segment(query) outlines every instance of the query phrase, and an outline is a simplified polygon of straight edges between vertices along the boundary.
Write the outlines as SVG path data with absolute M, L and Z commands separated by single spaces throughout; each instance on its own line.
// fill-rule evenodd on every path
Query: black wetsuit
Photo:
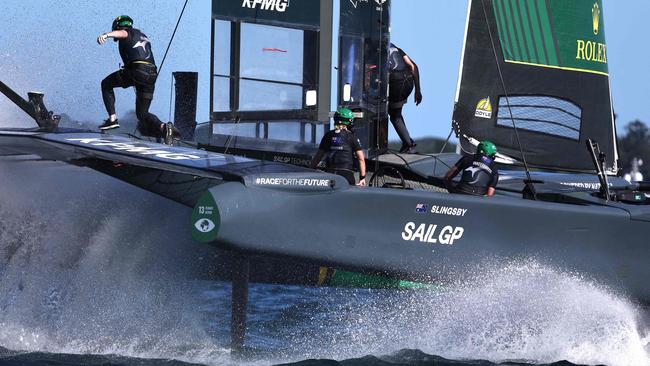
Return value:
M 356 151 L 362 150 L 359 140 L 351 131 L 342 129 L 340 130 L 331 130 L 327 132 L 321 141 L 318 149 L 326 152 L 326 167 L 327 171 L 344 176 L 350 184 L 355 185 L 355 181 L 354 172 L 356 157 L 355 155 Z
M 461 158 L 455 165 L 462 175 L 459 183 L 453 191 L 456 193 L 461 193 L 473 195 L 486 195 L 489 187 L 496 188 L 499 178 L 498 170 L 493 159 L 482 155 L 472 156 L 467 155 Z
M 411 138 L 402 115 L 402 109 L 407 100 L 414 88 L 414 76 L 410 67 L 404 60 L 405 53 L 403 50 L 391 43 L 389 49 L 389 59 L 388 63 L 389 71 L 389 107 L 388 112 L 393 125 L 402 142 L 403 147 L 413 146 L 414 142 Z
M 136 28 L 127 28 L 128 38 L 119 39 L 119 51 L 125 67 L 107 76 L 101 83 L 103 100 L 109 116 L 115 114 L 115 97 L 113 89 L 117 87 L 127 88 L 135 85 L 136 93 L 136 114 L 139 121 L 138 127 L 143 135 L 161 137 L 160 119 L 149 111 L 152 100 L 158 74 L 150 42 L 146 35 Z

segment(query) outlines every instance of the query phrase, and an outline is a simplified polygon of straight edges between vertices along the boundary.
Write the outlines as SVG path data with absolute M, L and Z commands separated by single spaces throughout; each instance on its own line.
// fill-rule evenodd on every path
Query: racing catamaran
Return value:
M 44 106 L 42 95 L 31 93 L 27 102 L 2 82 L 0 90 L 37 121 L 37 129 L 0 129 L 0 154 L 29 154 L 91 168 L 193 208 L 190 222 L 194 239 L 237 253 L 233 260 L 233 347 L 242 346 L 251 255 L 305 264 L 317 270 L 319 281 L 331 275 L 328 268 L 443 285 L 461 280 L 486 261 L 497 263 L 531 257 L 559 268 L 583 273 L 643 302 L 650 301 L 650 247 L 646 238 L 650 230 L 650 206 L 647 199 L 648 183 L 632 184 L 611 174 L 617 173 L 617 152 L 609 86 L 601 0 L 470 1 L 459 84 L 452 124 L 465 154 L 472 154 L 476 141 L 489 138 L 500 147 L 501 181 L 493 198 L 448 194 L 440 177 L 459 155 L 412 156 L 386 153 L 386 69 L 383 63 L 389 42 L 388 21 L 390 1 L 341 2 L 340 58 L 339 103 L 356 108 L 361 120 L 357 131 L 375 162 L 375 185 L 364 189 L 349 185 L 343 177 L 297 166 L 315 150 L 321 127 L 327 126 L 329 107 L 329 78 L 322 68 L 328 69 L 332 8 L 329 0 L 275 1 L 265 9 L 260 1 L 214 1 L 213 30 L 226 26 L 229 30 L 229 70 L 221 75 L 213 62 L 213 109 L 208 138 L 199 144 L 170 146 L 126 136 L 59 128 L 57 117 Z M 246 61 L 237 58 L 245 54 L 247 36 L 267 32 L 291 40 L 295 30 L 301 32 L 301 76 L 279 73 L 274 80 L 247 73 Z M 281 90 L 277 95 L 296 95 L 281 100 L 284 110 L 250 110 L 241 103 L 248 92 L 253 93 L 261 84 Z M 287 121 L 295 122 L 298 140 L 286 145 L 273 138 L 275 124 L 286 129 Z M 286 48 L 253 45 L 252 49 L 272 58 Z M 323 58 L 316 69 L 308 64 L 313 52 Z

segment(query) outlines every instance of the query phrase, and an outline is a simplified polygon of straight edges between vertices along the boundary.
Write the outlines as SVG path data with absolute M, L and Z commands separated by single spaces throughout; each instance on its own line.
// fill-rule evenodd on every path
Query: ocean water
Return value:
M 246 355 L 232 355 L 229 348 L 230 310 L 230 283 L 196 279 L 214 254 L 210 248 L 189 241 L 188 209 L 84 168 L 20 158 L 0 158 L 0 358 L 0 365 L 186 365 L 257 365 L 295 363 L 302 365 L 539 365 L 544 364 L 650 366 L 650 310 L 575 273 L 564 272 L 529 259 L 494 268 L 488 265 L 475 271 L 472 279 L 441 290 L 404 291 L 319 288 L 252 284 L 250 291 Z

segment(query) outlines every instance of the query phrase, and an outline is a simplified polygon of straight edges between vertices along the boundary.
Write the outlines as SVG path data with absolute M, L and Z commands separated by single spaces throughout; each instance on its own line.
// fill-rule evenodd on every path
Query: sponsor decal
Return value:
M 428 208 L 427 204 L 422 203 L 418 203 L 416 206 L 415 211 L 417 213 L 426 213 L 428 209 Z
M 577 54 L 576 59 L 602 63 L 606 64 L 607 62 L 606 46 L 605 44 L 593 41 L 581 40 L 577 40 Z
M 276 162 L 286 163 L 294 165 L 305 166 L 310 166 L 311 162 L 311 160 L 296 157 L 284 156 L 275 155 L 274 157 L 273 155 L 273 161 Z M 324 163 L 322 162 L 318 165 L 324 167 Z
M 359 3 L 364 3 L 362 2 L 368 3 L 368 0 L 349 0 L 353 7 L 356 9 Z
M 195 155 L 184 153 L 176 153 L 166 150 L 143 146 L 136 146 L 129 143 L 115 142 L 108 140 L 97 138 L 75 138 L 71 139 L 66 139 L 66 141 L 72 141 L 95 146 L 104 146 L 112 148 L 113 150 L 139 154 L 139 155 L 148 156 L 152 155 L 159 158 L 170 160 L 202 160 L 203 158 Z
M 371 2 L 368 0 L 349 0 L 352 5 L 355 9 L 357 9 L 359 4 L 364 3 L 368 4 Z M 383 6 L 386 2 L 388 0 L 374 0 L 374 2 L 378 5 L 374 8 L 378 11 L 381 11 Z
M 200 218 L 194 225 L 196 229 L 202 233 L 207 233 L 213 230 L 216 226 L 213 221 L 207 218 Z M 206 206 L 200 206 L 204 208 Z
M 572 187 L 588 189 L 593 190 L 599 190 L 601 186 L 601 184 L 600 183 L 588 182 L 560 182 L 561 185 L 572 186 Z M 611 183 L 607 184 L 611 187 L 614 185 Z
M 327 179 L 303 178 L 292 178 L 270 177 L 259 177 L 255 179 L 255 184 L 259 185 L 268 186 L 296 186 L 319 187 L 328 187 L 331 185 L 331 181 Z
M 218 234 L 220 223 L 220 214 L 214 198 L 210 192 L 207 192 L 202 195 L 193 209 L 191 218 L 192 226 L 192 237 L 196 240 L 202 242 L 211 242 L 215 240 Z
M 290 0 L 243 0 L 242 4 L 242 8 L 258 9 L 263 10 L 281 12 L 285 12 L 290 5 Z
M 418 241 L 424 243 L 451 245 L 457 240 L 461 239 L 464 233 L 464 227 L 445 226 L 441 228 L 436 224 L 429 224 L 425 223 L 417 224 L 413 222 L 407 222 L 401 234 L 403 240 L 408 241 Z
M 475 116 L 476 117 L 482 118 L 489 119 L 492 117 L 492 108 L 490 100 L 489 96 L 479 101 L 476 107 Z
M 593 29 L 594 35 L 598 35 L 599 31 L 600 19 L 600 9 L 598 5 L 598 3 L 594 3 L 593 7 L 592 8 L 592 15 Z
M 601 63 L 606 64 L 607 62 L 606 45 L 603 43 L 590 40 L 577 39 L 577 52 L 576 59 L 581 60 Z M 593 33 L 596 37 L 600 31 L 600 21 L 601 11 L 598 3 L 594 3 L 592 10 L 592 17 Z
M 464 217 L 468 210 L 468 209 L 446 206 L 441 206 L 433 205 L 431 208 L 430 212 L 433 214 L 445 215 L 452 216 L 457 216 Z

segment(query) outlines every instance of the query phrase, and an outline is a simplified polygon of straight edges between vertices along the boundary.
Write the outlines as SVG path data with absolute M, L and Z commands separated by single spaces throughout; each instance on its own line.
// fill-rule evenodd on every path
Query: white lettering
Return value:
M 404 230 L 402 233 L 402 236 L 403 240 L 407 241 L 411 240 L 412 235 L 412 231 L 415 227 L 415 223 L 411 222 L 410 222 L 405 225 Z
M 200 157 L 193 155 L 189 154 L 177 153 L 170 153 L 166 152 L 161 154 L 156 154 L 156 156 L 164 159 L 175 160 L 195 160 L 200 159 Z
M 429 229 L 428 231 L 427 240 L 425 240 L 429 243 L 436 243 L 437 241 L 434 237 L 437 226 L 438 225 L 429 225 Z
M 449 244 L 451 245 L 456 240 L 461 238 L 464 232 L 464 228 L 460 227 L 457 227 L 452 234 L 451 237 Z
M 442 244 L 452 245 L 455 240 L 461 238 L 464 231 L 462 227 L 455 228 L 451 226 L 446 226 L 441 230 L 439 238 L 439 242 Z
M 119 142 L 113 142 L 109 140 L 94 138 L 82 138 L 78 139 L 65 139 L 68 141 L 76 141 L 85 144 L 89 144 L 93 146 L 102 146 L 109 147 L 115 150 L 124 151 L 131 153 L 135 153 L 146 156 L 149 155 L 153 155 L 159 158 L 170 160 L 199 160 L 202 158 L 195 155 L 183 153 L 176 153 L 166 150 L 160 150 L 144 146 L 135 146 L 131 144 Z
M 440 231 L 439 235 L 436 235 L 438 225 L 434 224 L 426 224 L 424 223 L 417 225 L 413 222 L 408 222 L 404 227 L 404 229 L 401 234 L 403 240 L 408 241 L 418 241 L 424 243 L 431 243 L 433 244 L 438 243 L 446 245 L 452 245 L 456 240 L 461 239 L 464 233 L 464 228 L 451 226 L 446 226 Z
M 441 206 L 433 205 L 431 208 L 430 213 L 437 214 L 452 216 L 463 216 L 467 213 L 467 209 L 459 208 L 455 207 Z
M 419 238 L 420 243 L 421 242 L 425 241 L 425 230 L 427 226 L 426 224 L 420 224 L 413 235 L 411 239 L 413 241 L 414 241 Z
M 601 186 L 600 183 L 579 182 L 560 182 L 560 184 L 574 187 L 579 188 L 584 188 L 594 190 L 599 190 Z M 609 186 L 612 186 L 612 183 L 609 183 Z
M 255 9 L 259 7 L 260 10 L 274 11 L 281 12 L 285 12 L 289 5 L 289 0 L 243 0 L 241 7 L 246 8 Z
M 330 187 L 330 181 L 326 179 L 300 178 L 282 178 L 260 177 L 261 178 L 256 178 L 255 183 L 261 185 L 272 185 L 295 186 L 305 186 L 326 187 Z
M 76 141 L 80 142 L 84 144 L 90 144 L 94 142 L 110 142 L 107 140 L 105 140 L 97 138 L 82 138 L 80 139 L 67 139 L 65 140 L 72 141 Z
M 285 12 L 288 6 L 288 0 L 281 0 L 277 2 L 276 6 L 276 10 L 280 12 Z

